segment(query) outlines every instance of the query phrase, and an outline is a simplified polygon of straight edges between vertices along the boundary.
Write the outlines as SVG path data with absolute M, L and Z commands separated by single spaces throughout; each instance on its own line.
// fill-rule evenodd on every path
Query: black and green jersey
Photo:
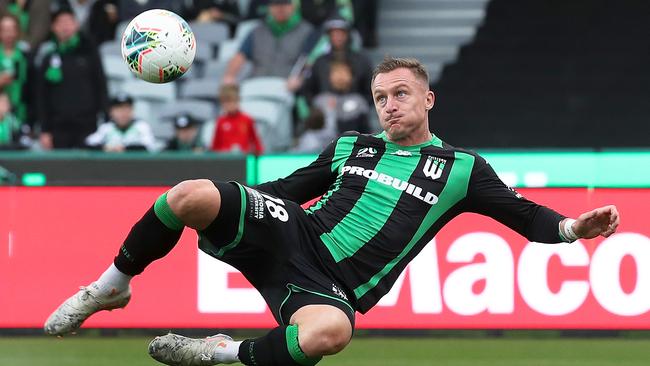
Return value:
M 411 146 L 402 146 L 390 142 L 384 133 L 374 136 L 355 133 L 346 133 L 328 146 L 312 164 L 295 172 L 286 178 L 259 185 L 258 189 L 280 197 L 302 203 L 322 195 L 318 201 L 306 210 L 322 242 L 318 250 L 325 264 L 354 297 L 358 312 L 365 313 L 386 294 L 405 267 L 448 221 L 463 212 L 475 212 L 492 217 L 535 242 L 560 242 L 558 225 L 564 216 L 524 198 L 501 182 L 489 164 L 476 153 L 450 146 L 434 136 L 429 142 Z

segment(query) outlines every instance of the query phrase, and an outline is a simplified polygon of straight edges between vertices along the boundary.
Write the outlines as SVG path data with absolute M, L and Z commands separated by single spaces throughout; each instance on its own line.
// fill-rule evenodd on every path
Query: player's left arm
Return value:
M 475 164 L 468 188 L 467 199 L 467 210 L 491 217 L 504 224 L 532 241 L 545 243 L 572 242 L 580 238 L 593 238 L 601 235 L 607 237 L 614 233 L 620 222 L 619 214 L 615 206 L 605 206 L 582 214 L 575 220 L 562 215 L 551 209 L 526 199 L 514 190 L 505 185 L 498 177 L 490 165 L 481 156 L 476 156 Z

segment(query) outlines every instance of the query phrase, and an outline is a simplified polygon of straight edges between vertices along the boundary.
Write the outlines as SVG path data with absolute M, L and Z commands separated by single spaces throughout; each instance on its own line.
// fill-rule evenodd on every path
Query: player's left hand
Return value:
M 609 205 L 581 214 L 572 225 L 573 231 L 581 238 L 591 239 L 601 235 L 604 237 L 608 237 L 615 232 L 620 222 L 620 217 L 615 205 Z

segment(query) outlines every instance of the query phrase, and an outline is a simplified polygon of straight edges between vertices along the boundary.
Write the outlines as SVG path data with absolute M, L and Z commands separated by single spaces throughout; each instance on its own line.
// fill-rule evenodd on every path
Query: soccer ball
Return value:
M 156 9 L 143 12 L 134 18 L 127 26 L 122 37 L 121 44 L 122 55 L 130 70 L 140 79 L 154 83 L 164 83 L 172 81 L 183 75 L 190 67 L 194 59 L 196 51 L 196 43 L 194 35 L 186 21 L 174 13 L 166 10 Z

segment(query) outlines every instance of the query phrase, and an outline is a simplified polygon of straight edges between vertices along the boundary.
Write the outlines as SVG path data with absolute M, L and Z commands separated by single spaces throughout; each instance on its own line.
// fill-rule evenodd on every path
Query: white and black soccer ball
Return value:
M 165 83 L 175 80 L 184 74 L 191 67 L 196 51 L 196 41 L 194 35 L 187 22 L 175 13 L 160 9 L 152 9 L 144 12 L 135 17 L 127 26 L 122 37 L 121 44 L 122 55 L 130 70 L 140 79 L 154 83 Z

